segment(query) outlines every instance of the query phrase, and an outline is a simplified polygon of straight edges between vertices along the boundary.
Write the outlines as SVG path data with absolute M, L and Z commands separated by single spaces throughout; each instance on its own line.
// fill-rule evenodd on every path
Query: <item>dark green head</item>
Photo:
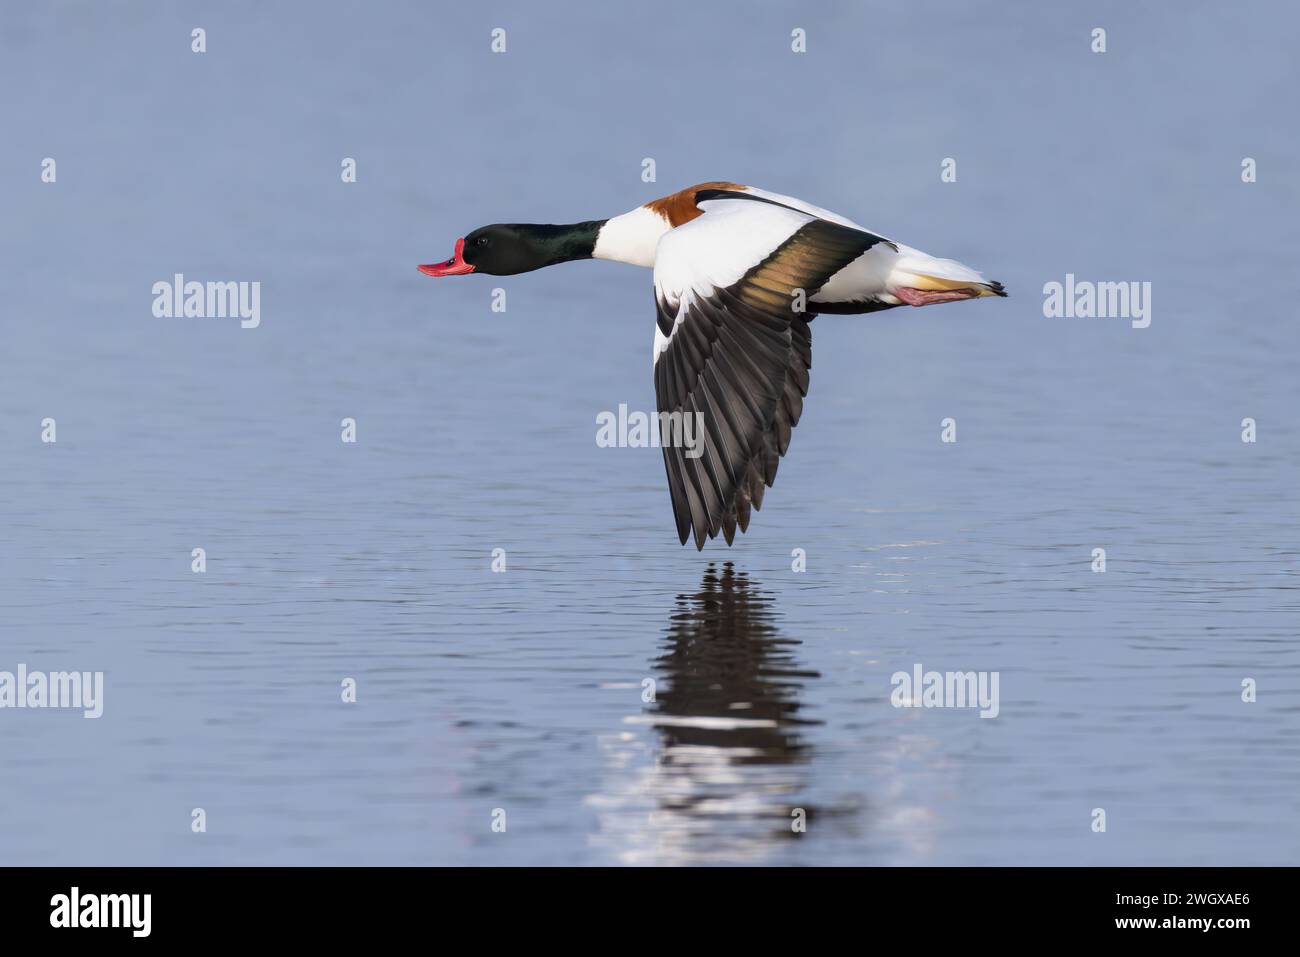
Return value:
M 591 258 L 599 231 L 605 220 L 566 225 L 534 224 L 495 224 L 477 228 L 456 243 L 453 256 L 445 262 L 419 266 L 420 272 L 436 277 L 476 273 L 495 275 L 513 275 L 576 259 Z

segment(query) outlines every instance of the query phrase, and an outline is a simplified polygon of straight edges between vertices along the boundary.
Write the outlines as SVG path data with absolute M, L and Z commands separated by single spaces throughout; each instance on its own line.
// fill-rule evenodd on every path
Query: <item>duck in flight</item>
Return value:
M 693 536 L 697 550 L 721 531 L 730 546 L 737 530 L 747 531 L 752 509 L 759 509 L 802 413 L 811 363 L 810 322 L 819 314 L 856 314 L 1006 294 L 1001 284 L 954 260 L 940 259 L 884 237 L 837 214 L 790 197 L 729 182 L 709 182 L 693 186 L 613 218 L 566 225 L 502 224 L 483 226 L 456 241 L 453 256 L 444 262 L 418 266 L 428 276 L 513 275 L 572 260 L 604 259 L 653 268 L 656 309 L 653 371 L 667 479 L 679 538 L 683 545 Z M 670 412 L 703 424 L 703 444 L 690 453 L 667 435 Z

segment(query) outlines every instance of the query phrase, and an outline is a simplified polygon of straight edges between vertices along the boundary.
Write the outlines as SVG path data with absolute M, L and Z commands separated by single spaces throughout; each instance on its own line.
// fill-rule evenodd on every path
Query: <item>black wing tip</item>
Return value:
M 987 283 L 988 288 L 998 297 L 1009 298 L 1002 283 L 995 281 Z
M 733 516 L 729 521 L 725 520 L 717 530 L 709 530 L 699 531 L 695 530 L 693 525 L 689 526 L 686 532 L 679 534 L 680 543 L 684 547 L 693 539 L 697 552 L 702 552 L 706 544 L 717 539 L 720 532 L 727 547 L 733 547 L 735 538 L 738 532 L 742 534 L 747 530 L 738 527 L 738 523 Z
M 706 543 L 717 538 L 717 533 L 703 537 L 696 537 L 695 544 L 697 552 L 702 552 Z M 731 538 L 726 538 L 724 531 L 724 538 L 725 544 L 729 547 L 734 547 L 734 531 Z M 683 540 L 681 545 L 685 546 L 688 542 Z

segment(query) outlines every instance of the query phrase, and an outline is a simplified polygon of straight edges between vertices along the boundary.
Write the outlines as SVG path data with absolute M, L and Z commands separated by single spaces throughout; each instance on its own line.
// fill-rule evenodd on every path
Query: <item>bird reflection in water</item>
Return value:
M 641 715 L 626 718 L 628 724 L 654 727 L 656 737 L 628 732 L 603 741 L 622 783 L 591 802 L 601 809 L 601 832 L 596 843 L 608 844 L 628 863 L 687 863 L 714 860 L 759 860 L 780 841 L 797 838 L 804 832 L 794 824 L 813 819 L 814 809 L 800 799 L 811 751 L 801 732 L 812 723 L 800 716 L 803 685 L 820 675 L 799 668 L 795 653 L 800 641 L 780 634 L 772 600 L 744 574 L 728 563 L 707 568 L 699 592 L 678 596 L 659 656 L 651 663 L 656 696 Z

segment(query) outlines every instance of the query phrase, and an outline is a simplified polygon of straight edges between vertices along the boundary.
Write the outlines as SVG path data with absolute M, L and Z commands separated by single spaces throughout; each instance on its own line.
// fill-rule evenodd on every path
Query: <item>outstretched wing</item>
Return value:
M 829 278 L 883 238 L 772 202 L 720 197 L 701 204 L 705 214 L 667 233 L 659 242 L 654 270 L 657 318 L 654 375 L 664 458 L 679 538 L 684 545 L 693 533 L 697 549 L 721 530 L 730 545 L 737 527 L 747 530 L 751 508 L 760 508 L 765 487 L 773 485 L 780 457 L 786 452 L 808 388 L 811 357 L 809 321 L 815 314 L 806 303 Z

